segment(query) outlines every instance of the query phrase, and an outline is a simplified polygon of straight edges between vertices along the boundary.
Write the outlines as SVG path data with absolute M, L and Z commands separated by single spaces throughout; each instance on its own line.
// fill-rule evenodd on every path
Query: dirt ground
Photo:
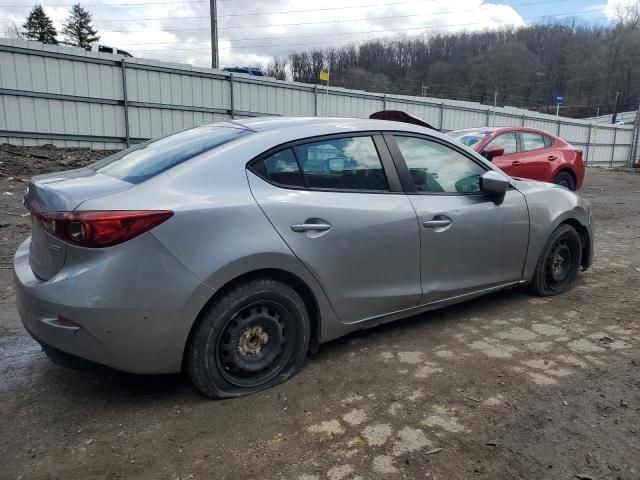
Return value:
M 317 355 L 310 356 L 303 371 L 288 383 L 258 395 L 225 401 L 209 401 L 197 393 L 184 376 L 138 376 L 69 370 L 50 363 L 22 328 L 15 309 L 11 276 L 11 258 L 18 243 L 30 233 L 21 203 L 24 179 L 35 172 L 78 165 L 99 157 L 100 153 L 18 148 L 3 146 L 0 154 L 0 479 L 82 479 L 107 478 L 174 479 L 415 479 L 640 479 L 640 174 L 590 169 L 583 195 L 593 202 L 597 251 L 593 268 L 581 275 L 574 290 L 556 298 L 536 298 L 521 289 L 490 295 L 474 301 L 352 335 L 323 346 Z

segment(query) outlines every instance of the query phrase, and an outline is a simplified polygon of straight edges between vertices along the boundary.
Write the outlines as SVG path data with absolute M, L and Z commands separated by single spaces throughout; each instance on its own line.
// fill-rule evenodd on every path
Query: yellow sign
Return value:
M 329 72 L 325 71 L 320 71 L 319 78 L 322 81 L 329 81 Z

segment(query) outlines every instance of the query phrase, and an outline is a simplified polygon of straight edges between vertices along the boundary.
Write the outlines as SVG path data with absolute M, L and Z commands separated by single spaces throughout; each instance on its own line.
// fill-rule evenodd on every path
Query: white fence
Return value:
M 253 77 L 186 65 L 134 58 L 123 59 L 115 55 L 92 52 L 70 47 L 46 45 L 35 42 L 0 39 L 0 142 L 28 145 L 51 143 L 61 146 L 80 146 L 114 149 L 193 126 L 227 119 L 269 115 L 363 117 L 380 110 L 402 110 L 415 115 L 443 130 L 450 130 L 474 127 L 513 125 L 538 128 L 560 136 L 583 149 L 587 163 L 594 165 L 627 165 L 632 161 L 635 127 L 598 125 L 586 121 L 553 116 L 516 108 L 496 108 L 468 102 L 374 93 L 275 80 L 270 78 Z

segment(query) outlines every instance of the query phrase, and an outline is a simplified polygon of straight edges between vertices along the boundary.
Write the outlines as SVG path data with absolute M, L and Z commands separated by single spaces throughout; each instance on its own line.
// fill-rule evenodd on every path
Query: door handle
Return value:
M 516 167 L 521 165 L 521 162 L 516 160 L 517 161 L 513 161 L 512 164 L 512 166 Z
M 291 225 L 292 231 L 296 232 L 319 231 L 326 231 L 330 229 L 331 225 L 327 223 L 306 223 L 302 224 L 295 224 Z
M 553 161 L 557 159 L 557 156 L 553 155 L 549 155 L 551 156 L 548 156 L 548 160 L 551 161 Z
M 423 226 L 427 228 L 440 228 L 448 226 L 452 223 L 452 219 L 440 219 L 438 220 L 433 220 L 423 221 Z

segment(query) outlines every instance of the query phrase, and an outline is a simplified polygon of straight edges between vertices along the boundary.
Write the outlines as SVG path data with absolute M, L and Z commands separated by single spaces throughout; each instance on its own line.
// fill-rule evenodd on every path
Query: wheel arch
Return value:
M 258 278 L 271 278 L 282 282 L 295 290 L 301 297 L 307 308 L 310 320 L 310 341 L 309 350 L 314 353 L 318 350 L 321 338 L 321 309 L 319 305 L 318 300 L 311 287 L 301 278 L 297 275 L 286 270 L 278 268 L 261 268 L 243 273 L 229 280 L 217 290 L 211 296 L 202 307 L 191 326 L 183 348 L 182 363 L 182 370 L 185 369 L 186 354 L 193 334 L 197 326 L 200 322 L 205 311 L 219 296 L 239 283 Z
M 559 224 L 564 226 L 564 224 L 572 226 L 577 232 L 580 238 L 581 246 L 581 266 L 584 271 L 590 267 L 591 246 L 591 237 L 587 228 L 587 227 L 575 218 L 567 218 Z

